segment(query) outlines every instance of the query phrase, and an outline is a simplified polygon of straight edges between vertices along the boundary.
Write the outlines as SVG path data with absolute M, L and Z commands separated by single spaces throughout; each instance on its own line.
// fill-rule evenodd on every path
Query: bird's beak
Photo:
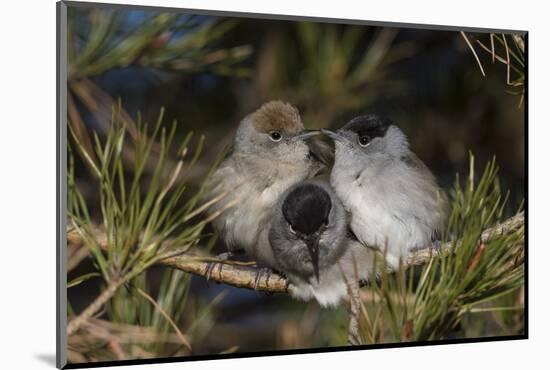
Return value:
M 346 141 L 346 138 L 338 133 L 326 129 L 322 129 L 321 131 L 335 141 Z
M 314 238 L 306 240 L 306 244 L 311 257 L 313 267 L 317 283 L 319 283 L 319 247 L 317 238 Z
M 304 130 L 299 134 L 295 136 L 294 135 L 294 139 L 303 140 L 305 140 L 311 137 L 313 137 L 321 134 L 321 131 L 317 130 Z

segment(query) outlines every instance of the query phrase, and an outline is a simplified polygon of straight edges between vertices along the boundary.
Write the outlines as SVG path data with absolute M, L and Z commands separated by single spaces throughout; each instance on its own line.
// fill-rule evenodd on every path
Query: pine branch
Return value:
M 229 261 L 220 261 L 216 259 L 185 254 L 178 256 L 171 257 L 161 260 L 159 264 L 178 269 L 194 275 L 206 277 L 210 263 L 216 262 L 209 280 L 242 288 L 255 289 L 255 282 L 258 271 L 256 267 Z M 486 243 L 499 237 L 516 232 L 524 227 L 524 213 L 521 212 L 499 224 L 484 231 L 481 236 L 481 242 Z M 423 265 L 442 254 L 449 254 L 453 248 L 451 243 L 442 244 L 438 252 L 435 244 L 412 252 L 406 262 L 407 267 Z M 256 290 L 274 293 L 287 293 L 292 287 L 284 276 L 273 273 L 268 277 L 262 275 Z M 67 242 L 73 245 L 83 245 L 84 241 L 75 229 L 67 230 Z M 97 230 L 96 240 L 102 248 L 107 249 L 106 240 L 101 231 Z
M 486 229 L 481 235 L 481 242 L 486 243 L 499 237 L 505 235 L 507 235 L 519 230 L 524 227 L 524 213 L 523 211 L 493 227 Z M 451 252 L 452 248 L 452 243 L 448 242 L 440 246 L 439 251 L 435 246 L 431 246 L 414 251 L 407 257 L 406 267 L 423 265 L 430 261 L 431 259 L 436 257 L 441 254 L 447 254 Z
M 254 289 L 256 277 L 259 271 L 256 267 L 234 264 L 228 261 L 219 261 L 214 267 L 209 279 L 213 281 L 230 285 L 241 288 Z M 211 263 L 217 261 L 213 258 L 212 261 L 203 261 L 178 256 L 165 259 L 160 262 L 163 265 L 169 266 L 195 275 L 206 277 L 208 268 Z M 261 291 L 277 293 L 284 293 L 288 292 L 289 284 L 285 277 L 275 273 L 271 273 L 270 276 L 261 276 L 256 290 Z

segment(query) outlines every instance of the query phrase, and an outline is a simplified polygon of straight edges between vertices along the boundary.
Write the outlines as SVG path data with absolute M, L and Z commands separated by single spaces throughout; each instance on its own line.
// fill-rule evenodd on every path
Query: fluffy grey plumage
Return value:
M 375 252 L 349 236 L 346 212 L 328 183 L 318 180 L 308 180 L 293 186 L 286 191 L 273 211 L 273 219 L 269 234 L 269 238 L 277 265 L 277 269 L 286 275 L 292 284 L 291 294 L 296 298 L 307 300 L 314 298 L 323 306 L 335 306 L 347 293 L 348 283 L 355 283 L 359 280 L 368 279 L 374 263 Z
M 350 227 L 360 241 L 364 244 L 386 252 L 386 259 L 390 267 L 397 268 L 400 258 L 406 257 L 410 250 L 429 245 L 438 235 L 444 226 L 447 210 L 447 198 L 436 183 L 435 178 L 429 170 L 409 148 L 407 138 L 399 128 L 374 115 L 356 117 L 335 133 L 324 130 L 335 142 L 335 163 L 331 173 L 330 182 L 345 208 L 351 215 Z
M 278 101 L 274 101 L 265 104 L 256 111 L 242 120 L 237 131 L 232 153 L 221 164 L 211 179 L 210 185 L 211 190 L 208 196 L 210 199 L 227 192 L 228 196 L 213 206 L 208 212 L 213 213 L 225 208 L 228 204 L 233 203 L 233 207 L 227 209 L 213 221 L 214 227 L 221 235 L 230 252 L 243 248 L 247 254 L 259 262 L 269 267 L 274 267 L 275 262 L 268 240 L 267 234 L 271 218 L 271 211 L 281 194 L 292 185 L 315 175 L 324 166 L 311 155 L 305 139 L 318 133 L 306 133 L 298 111 L 292 105 Z

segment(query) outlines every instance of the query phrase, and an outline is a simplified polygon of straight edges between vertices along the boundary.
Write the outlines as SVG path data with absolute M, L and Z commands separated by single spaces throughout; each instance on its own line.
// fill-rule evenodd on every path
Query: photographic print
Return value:
M 58 4 L 58 69 L 60 189 L 58 292 L 58 367 L 77 367 L 269 355 L 527 338 L 525 266 L 526 231 L 527 31 L 473 29 L 346 20 L 70 2 Z

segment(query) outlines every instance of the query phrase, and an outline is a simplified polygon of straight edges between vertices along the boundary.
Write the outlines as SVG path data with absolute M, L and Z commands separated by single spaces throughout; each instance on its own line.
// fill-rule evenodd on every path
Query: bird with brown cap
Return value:
M 209 209 L 210 214 L 220 213 L 213 221 L 214 228 L 218 231 L 230 252 L 234 252 L 242 249 L 252 258 L 265 267 L 276 268 L 276 263 L 268 238 L 268 234 L 272 211 L 279 198 L 290 186 L 314 176 L 325 167 L 306 143 L 307 139 L 320 133 L 316 131 L 306 131 L 303 124 L 298 110 L 289 103 L 278 101 L 272 101 L 264 104 L 254 112 L 248 115 L 240 122 L 231 152 L 211 177 L 209 199 L 222 198 Z

